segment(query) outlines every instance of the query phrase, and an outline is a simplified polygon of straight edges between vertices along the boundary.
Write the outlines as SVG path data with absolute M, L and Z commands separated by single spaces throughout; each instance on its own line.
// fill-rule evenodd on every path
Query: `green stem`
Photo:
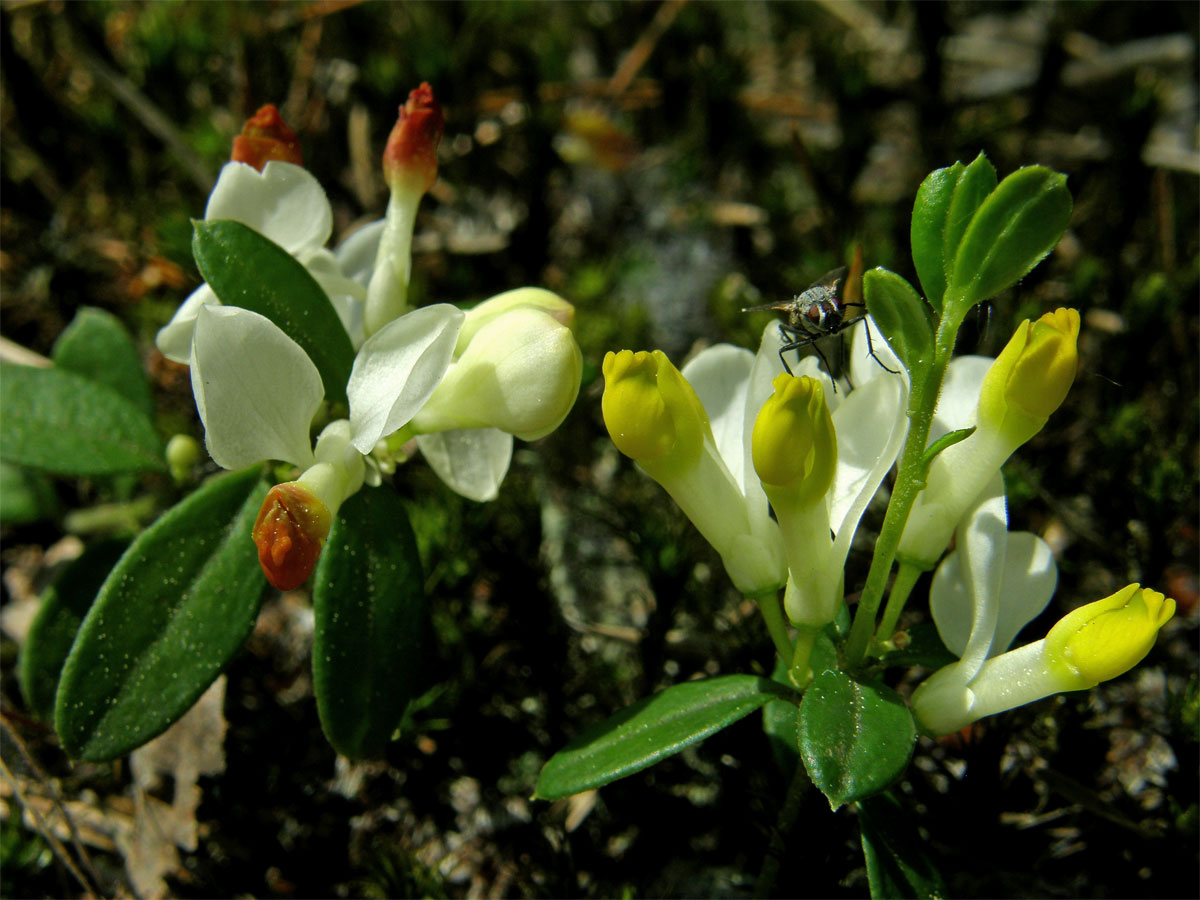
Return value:
M 933 418 L 933 413 L 944 376 L 953 352 L 954 341 L 964 313 L 947 309 L 938 325 L 932 363 L 913 374 L 908 414 L 910 421 L 909 430 L 898 468 L 895 485 L 846 646 L 846 662 L 849 667 L 859 666 L 866 656 L 888 579 L 911 508 L 924 485 L 925 472 L 924 455 Z
M 777 592 L 773 591 L 753 597 L 763 617 L 770 635 L 780 658 L 785 664 L 789 664 L 793 654 L 793 649 L 784 620 Z
M 798 757 L 796 768 L 770 840 L 766 855 L 755 886 L 754 897 L 767 897 L 771 896 L 785 855 L 788 851 L 787 838 L 799 814 L 804 796 L 807 791 L 810 781 L 802 761 Z
M 905 604 L 916 582 L 924 570 L 910 563 L 902 561 L 892 586 L 880 625 L 876 635 L 876 641 L 881 642 L 891 639 Z
M 813 648 L 821 630 L 819 627 L 798 625 L 794 650 L 789 669 L 789 678 L 798 689 L 804 689 L 811 680 L 813 675 L 810 662 Z

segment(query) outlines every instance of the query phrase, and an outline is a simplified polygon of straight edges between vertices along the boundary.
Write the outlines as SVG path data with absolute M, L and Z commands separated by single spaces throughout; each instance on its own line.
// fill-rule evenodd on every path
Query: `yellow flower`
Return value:
M 602 414 L 610 436 L 620 451 L 643 465 L 652 476 L 658 478 L 662 467 L 677 469 L 688 468 L 699 457 L 709 430 L 708 420 L 702 405 L 694 390 L 660 349 L 651 352 L 622 350 L 618 353 L 608 352 L 603 363 L 605 386 L 602 402 Z
M 1050 415 L 1061 405 L 1074 380 L 1077 369 L 1077 341 L 1080 325 L 1078 310 L 1061 308 L 1045 315 L 1033 323 L 1023 321 L 984 379 L 979 402 L 979 421 L 981 427 L 993 426 L 1018 445 L 1025 442 L 1042 428 Z
M 824 496 L 831 486 L 836 468 L 837 452 L 836 435 L 821 383 L 815 379 L 782 373 L 773 380 L 774 392 L 763 405 L 755 422 L 752 440 L 752 450 L 755 469 L 769 494 L 774 495 L 781 488 L 793 493 L 795 502 L 811 503 Z
M 1152 589 L 1142 589 L 1136 582 L 1106 598 L 1086 605 L 1069 613 L 1054 626 L 1046 637 L 1046 652 L 1049 658 L 1067 671 L 1083 687 L 1089 687 L 1122 674 L 1142 660 L 1152 647 L 1159 631 L 1175 614 L 1175 601 Z

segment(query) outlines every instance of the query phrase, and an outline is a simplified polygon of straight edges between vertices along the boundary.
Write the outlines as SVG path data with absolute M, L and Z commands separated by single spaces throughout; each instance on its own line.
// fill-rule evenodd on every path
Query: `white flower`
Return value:
M 997 472 L 958 528 L 957 549 L 946 557 L 935 574 L 930 593 L 931 611 L 944 644 L 961 659 L 939 670 L 918 688 L 912 699 L 913 709 L 925 729 L 938 734 L 955 732 L 981 716 L 978 693 L 987 661 L 1004 653 L 1022 628 L 1040 614 L 1052 597 L 1057 583 L 1057 568 L 1047 544 L 1028 532 L 1008 532 L 1002 479 Z
M 246 163 L 230 162 L 223 167 L 206 207 L 205 220 L 233 220 L 248 226 L 280 246 L 302 263 L 325 291 L 356 346 L 362 342 L 362 304 L 365 298 L 365 285 L 344 274 L 337 258 L 324 247 L 332 232 L 332 212 L 325 192 L 315 177 L 302 166 L 273 159 L 267 163 L 261 172 Z M 192 292 L 156 337 L 156 345 L 167 359 L 186 364 L 191 356 L 192 333 L 198 312 L 203 307 L 221 304 L 214 291 L 205 283 Z

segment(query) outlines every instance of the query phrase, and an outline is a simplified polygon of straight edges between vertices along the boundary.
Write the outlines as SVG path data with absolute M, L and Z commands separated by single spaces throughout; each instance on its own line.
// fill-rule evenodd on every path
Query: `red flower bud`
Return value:
M 443 114 L 428 83 L 424 83 L 410 93 L 407 103 L 400 107 L 398 119 L 389 137 L 383 156 L 384 173 L 390 187 L 394 190 L 401 186 L 424 193 L 434 184 L 437 174 L 437 148 L 444 130 Z
M 303 584 L 312 572 L 332 523 L 332 518 L 326 506 L 301 483 L 291 482 L 274 486 L 269 492 L 261 508 L 252 532 L 257 548 L 261 567 L 268 581 L 279 590 L 291 590 Z
M 268 161 L 277 160 L 302 165 L 302 156 L 296 135 L 284 121 L 274 105 L 267 104 L 261 107 L 254 116 L 246 121 L 242 134 L 234 138 L 231 161 L 248 163 L 261 172 Z

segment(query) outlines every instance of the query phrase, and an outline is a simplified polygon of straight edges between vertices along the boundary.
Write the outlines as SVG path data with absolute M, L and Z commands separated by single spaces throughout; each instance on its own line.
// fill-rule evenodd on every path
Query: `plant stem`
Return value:
M 783 617 L 777 592 L 773 591 L 753 597 L 763 617 L 770 635 L 780 658 L 786 665 L 790 665 L 793 655 L 793 649 Z
M 912 382 L 908 413 L 910 421 L 909 430 L 898 468 L 896 481 L 846 646 L 846 663 L 851 668 L 861 664 L 866 655 L 893 562 L 911 509 L 924 484 L 925 476 L 924 454 L 940 388 L 953 351 L 955 338 L 965 311 L 951 308 L 945 311 L 938 325 L 932 362 L 926 367 L 919 368 Z
M 880 642 L 890 639 L 893 634 L 907 599 L 923 571 L 920 567 L 902 561 L 892 586 L 880 625 L 875 638 Z
M 765 858 L 755 886 L 754 897 L 771 897 L 787 846 L 787 838 L 799 813 L 803 799 L 811 782 L 802 761 L 798 757 L 795 771 L 792 778 L 769 843 Z

